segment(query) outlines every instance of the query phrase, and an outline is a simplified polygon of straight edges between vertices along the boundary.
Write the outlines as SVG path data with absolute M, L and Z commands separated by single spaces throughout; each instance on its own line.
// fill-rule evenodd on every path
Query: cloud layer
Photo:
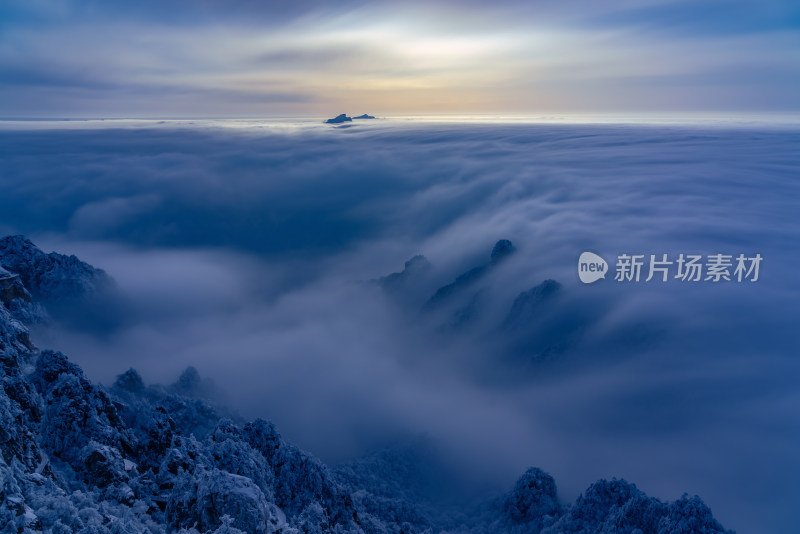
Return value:
M 677 498 L 683 491 L 701 494 L 723 523 L 733 528 L 780 530 L 793 522 L 799 460 L 797 450 L 797 337 L 793 324 L 800 290 L 794 270 L 798 255 L 796 130 L 770 127 L 520 124 L 454 124 L 378 121 L 347 128 L 243 122 L 227 128 L 204 124 L 69 124 L 67 129 L 27 128 L 0 132 L 3 230 L 29 234 L 43 249 L 75 254 L 110 273 L 120 285 L 119 321 L 82 330 L 48 329 L 37 332 L 38 344 L 63 349 L 95 379 L 108 382 L 132 365 L 150 382 L 171 382 L 187 364 L 212 378 L 245 415 L 272 418 L 288 438 L 329 460 L 343 459 L 409 434 L 428 433 L 476 481 L 505 487 L 530 464 L 552 472 L 567 500 L 599 477 L 622 476 L 659 498 Z M 588 287 L 580 284 L 574 271 L 579 253 L 592 249 L 610 260 L 620 253 L 760 253 L 765 258 L 759 283 L 619 284 L 609 279 Z M 548 278 L 563 284 L 560 298 L 529 319 L 530 332 L 572 341 L 546 358 L 510 346 L 502 325 L 516 297 Z M 470 268 L 486 264 L 494 242 L 510 238 L 518 250 L 440 314 L 419 311 L 433 292 Z M 367 281 L 402 269 L 405 260 L 423 253 L 434 266 L 396 298 Z M 452 324 L 450 312 L 475 301 L 467 328 Z

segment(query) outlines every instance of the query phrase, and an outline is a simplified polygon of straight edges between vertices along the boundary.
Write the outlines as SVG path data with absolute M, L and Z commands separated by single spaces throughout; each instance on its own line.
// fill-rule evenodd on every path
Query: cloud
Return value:
M 99 231 L 104 232 L 110 229 L 117 228 L 129 220 L 155 207 L 160 199 L 154 195 L 145 195 L 125 198 L 110 198 L 86 204 L 77 209 L 69 224 L 73 231 L 82 235 L 90 236 Z
M 121 322 L 102 332 L 53 327 L 35 332 L 39 345 L 63 349 L 95 379 L 108 382 L 132 365 L 150 382 L 170 382 L 189 364 L 213 379 L 245 415 L 272 418 L 288 438 L 334 462 L 408 434 L 430 434 L 473 479 L 505 488 L 526 466 L 537 465 L 553 473 L 567 501 L 599 477 L 623 476 L 663 499 L 699 492 L 726 526 L 745 529 L 768 524 L 776 530 L 794 522 L 794 512 L 781 497 L 796 494 L 796 392 L 798 339 L 793 324 L 800 292 L 794 273 L 797 238 L 796 134 L 792 128 L 758 125 L 503 124 L 372 121 L 339 131 L 313 121 L 291 125 L 279 122 L 109 123 L 44 124 L 0 132 L 3 224 L 30 235 L 43 249 L 75 254 L 115 276 L 121 292 Z M 609 279 L 584 287 L 576 277 L 576 259 L 587 249 L 613 262 L 618 253 L 762 253 L 762 280 L 751 284 L 620 284 Z M 564 285 L 561 297 L 530 319 L 530 330 L 571 342 L 533 361 L 526 350 L 513 350 L 501 325 L 518 295 L 551 277 Z M 486 263 L 493 243 L 508 237 L 519 250 L 437 315 L 418 311 L 434 291 L 468 269 Z M 404 261 L 421 252 L 434 264 L 430 275 L 410 285 L 399 303 L 367 281 L 402 269 Z M 465 328 L 453 327 L 450 313 L 475 300 L 474 321 Z
M 388 2 L 292 3 L 292 7 L 262 2 L 146 2 L 133 6 L 72 0 L 60 4 L 61 10 L 45 5 L 13 2 L 4 7 L 5 26 L 0 38 L 0 66 L 5 73 L 0 90 L 0 117 L 242 117 L 330 114 L 332 109 L 359 103 L 373 113 L 487 113 L 665 111 L 797 111 L 795 70 L 797 11 L 790 2 L 771 2 L 769 8 L 748 3 L 626 2 L 479 2 L 392 3 Z

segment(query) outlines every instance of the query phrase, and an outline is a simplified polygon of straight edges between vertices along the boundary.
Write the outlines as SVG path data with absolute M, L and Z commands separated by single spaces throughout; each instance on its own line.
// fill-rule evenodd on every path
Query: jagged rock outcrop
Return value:
M 350 117 L 343 113 L 333 118 L 325 120 L 325 124 L 340 124 L 356 120 L 375 119 L 375 117 L 367 114 L 363 114 L 358 116 Z
M 328 119 L 324 122 L 327 124 L 340 124 L 346 122 L 352 122 L 352 118 L 343 113 L 333 118 L 329 119 Z
M 82 261 L 73 255 L 68 256 L 53 252 L 45 253 L 24 236 L 17 235 L 0 238 L 0 267 L 13 276 L 9 277 L 0 272 L 0 279 L 6 276 L 6 282 L 0 281 L 0 287 L 7 286 L 6 296 L 17 296 L 3 304 L 15 318 L 28 325 L 47 322 L 54 320 L 67 327 L 97 330 L 113 328 L 119 318 L 116 302 L 117 295 L 115 283 L 105 272 Z M 23 286 L 24 293 L 19 286 Z
M 392 273 L 373 281 L 389 293 L 395 293 L 403 291 L 411 284 L 423 278 L 429 274 L 432 269 L 432 264 L 422 255 L 417 255 L 405 262 L 403 270 L 399 272 Z
M 502 239 L 495 244 L 490 255 L 490 264 L 496 264 L 502 261 L 514 253 L 516 249 L 510 240 Z
M 294 516 L 301 513 L 312 502 L 319 503 L 326 511 L 327 520 L 330 524 L 349 525 L 357 521 L 357 515 L 349 491 L 337 483 L 326 466 L 316 458 L 303 452 L 282 440 L 276 428 L 272 423 L 259 419 L 245 426 L 244 433 L 249 444 L 263 455 L 275 472 L 275 501 L 287 515 Z
M 44 351 L 39 355 L 31 380 L 44 400 L 44 410 L 40 427 L 41 437 L 40 443 L 47 452 L 65 462 L 76 472 L 86 471 L 88 459 L 100 446 L 116 450 L 107 454 L 124 454 L 129 458 L 134 457 L 137 445 L 136 438 L 118 414 L 116 406 L 106 391 L 87 380 L 81 369 L 67 360 L 61 352 Z
M 513 524 L 524 524 L 534 531 L 539 531 L 544 526 L 553 522 L 560 512 L 561 508 L 558 499 L 555 481 L 552 476 L 537 468 L 530 468 L 518 479 L 513 489 L 505 498 L 503 504 L 503 512 Z
M 167 387 L 170 392 L 184 397 L 195 398 L 214 398 L 217 394 L 216 389 L 212 381 L 202 378 L 195 367 L 189 365 L 182 373 L 176 382 Z
M 248 533 L 259 534 L 269 534 L 280 531 L 286 524 L 285 516 L 267 497 L 255 483 L 249 478 L 217 469 L 203 471 L 196 475 L 182 474 L 171 495 L 166 514 L 170 526 L 175 529 L 186 528 L 194 528 L 202 532 L 212 531 L 223 526 L 231 527 Z
M 561 284 L 554 280 L 548 279 L 527 291 L 520 293 L 514 301 L 508 314 L 503 323 L 504 327 L 512 329 L 524 327 L 532 321 L 536 320 L 543 305 L 559 294 L 562 290 Z
M 29 302 L 33 299 L 23 285 L 17 274 L 9 271 L 0 266 L 0 300 L 7 308 L 13 300 L 20 299 Z
M 489 262 L 469 270 L 457 277 L 455 281 L 439 288 L 430 298 L 423 307 L 423 311 L 429 312 L 437 309 L 458 294 L 473 286 L 491 271 L 514 253 L 516 249 L 510 241 L 504 239 L 498 241 L 494 246 L 491 252 Z
M 602 534 L 632 533 L 655 534 L 722 534 L 729 533 L 713 517 L 707 506 L 697 497 L 689 497 L 685 495 L 680 499 L 671 503 L 666 503 L 646 495 L 633 485 L 623 480 L 613 479 L 599 481 L 591 485 L 559 519 L 549 527 L 543 530 L 541 534 L 557 534 L 565 532 L 594 532 Z
M 349 462 L 338 465 L 333 469 L 335 478 L 346 486 L 360 489 L 353 494 L 354 504 L 358 512 L 360 521 L 366 532 L 382 532 L 381 528 L 393 531 L 417 532 L 444 527 L 440 517 L 446 506 L 444 496 L 449 496 L 453 474 L 443 468 L 441 460 L 426 440 L 419 439 L 376 451 Z M 372 528 L 378 524 L 380 528 Z
M 34 301 L 32 296 L 25 287 L 19 275 L 11 272 L 0 266 L 0 305 L 4 306 L 14 318 L 26 324 L 31 325 L 43 322 L 47 320 L 47 314 L 43 307 L 38 303 Z
M 38 300 L 71 299 L 85 295 L 98 293 L 114 286 L 113 282 L 104 271 L 95 268 L 72 255 L 68 256 L 56 253 L 44 253 L 29 240 L 21 235 L 0 238 L 0 266 L 18 275 L 25 287 Z
M 114 384 L 114 387 L 131 394 L 140 394 L 144 392 L 146 388 L 143 380 L 139 374 L 135 369 L 132 368 L 118 376 Z

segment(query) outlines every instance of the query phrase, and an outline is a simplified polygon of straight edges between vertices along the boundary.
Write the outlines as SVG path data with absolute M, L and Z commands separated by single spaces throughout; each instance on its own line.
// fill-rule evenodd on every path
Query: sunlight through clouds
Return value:
M 763 10 L 738 1 L 728 8 L 705 3 L 692 10 L 681 2 L 608 2 L 527 3 L 508 0 L 487 5 L 443 1 L 426 4 L 409 4 L 345 2 L 337 7 L 311 1 L 283 8 L 269 4 L 247 4 L 227 11 L 212 1 L 195 3 L 169 2 L 125 6 L 78 0 L 66 0 L 50 10 L 46 5 L 12 2 L 0 8 L 3 30 L 0 34 L 0 116 L 148 117 L 328 115 L 334 111 L 368 105 L 370 113 L 479 113 L 681 111 L 758 111 L 798 109 L 796 57 L 800 50 L 790 6 L 775 1 Z M 654 29 L 654 19 L 665 21 Z

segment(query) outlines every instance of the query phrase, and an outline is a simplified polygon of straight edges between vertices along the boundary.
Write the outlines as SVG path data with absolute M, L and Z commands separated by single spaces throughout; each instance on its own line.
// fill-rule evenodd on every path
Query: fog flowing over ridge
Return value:
M 504 489 L 531 464 L 552 473 L 570 500 L 597 478 L 623 476 L 657 498 L 676 499 L 684 492 L 700 494 L 724 525 L 743 531 L 786 531 L 792 525 L 800 472 L 797 379 L 797 279 L 799 132 L 794 128 L 612 125 L 457 124 L 370 121 L 344 130 L 329 126 L 225 129 L 187 124 L 117 129 L 114 124 L 70 130 L 0 131 L 1 233 L 26 233 L 40 248 L 75 255 L 108 273 L 117 286 L 97 319 L 40 326 L 32 333 L 37 345 L 61 349 L 93 379 L 109 384 L 130 366 L 139 370 L 147 382 L 169 383 L 189 364 L 214 381 L 222 396 L 246 416 L 273 419 L 286 437 L 330 462 L 343 461 L 407 436 L 425 434 L 444 449 L 474 484 Z M 611 277 L 587 287 L 576 276 L 577 257 L 588 249 L 611 261 L 619 254 L 762 254 L 762 277 L 757 283 L 616 283 Z M 385 277 L 419 254 L 426 263 L 410 263 L 400 289 L 387 286 Z M 426 306 L 433 294 L 472 272 L 441 306 Z M 516 249 L 499 263 L 490 256 L 494 246 L 505 238 Z
M 433 532 L 554 534 L 565 531 L 618 532 L 673 534 L 731 534 L 715 518 L 700 497 L 685 495 L 669 503 L 646 495 L 633 484 L 621 479 L 597 480 L 572 505 L 562 502 L 553 477 L 535 466 L 525 470 L 510 490 L 496 497 L 475 499 L 457 488 L 463 479 L 442 458 L 442 451 L 428 439 L 405 440 L 350 461 L 330 467 L 284 439 L 272 422 L 259 418 L 248 422 L 228 407 L 212 401 L 216 388 L 190 366 L 170 385 L 147 385 L 135 369 L 124 371 L 109 388 L 93 384 L 79 367 L 60 352 L 41 350 L 31 343 L 28 326 L 52 321 L 60 309 L 49 304 L 67 302 L 87 309 L 115 292 L 106 274 L 73 256 L 44 252 L 22 235 L 0 238 L 0 455 L 0 525 L 3 531 L 23 533 L 130 532 L 197 534 L 385 534 L 392 532 L 428 534 Z M 514 251 L 510 241 L 499 241 L 491 253 L 494 264 Z M 410 265 L 403 276 L 383 278 L 381 284 L 397 283 L 409 273 Z

